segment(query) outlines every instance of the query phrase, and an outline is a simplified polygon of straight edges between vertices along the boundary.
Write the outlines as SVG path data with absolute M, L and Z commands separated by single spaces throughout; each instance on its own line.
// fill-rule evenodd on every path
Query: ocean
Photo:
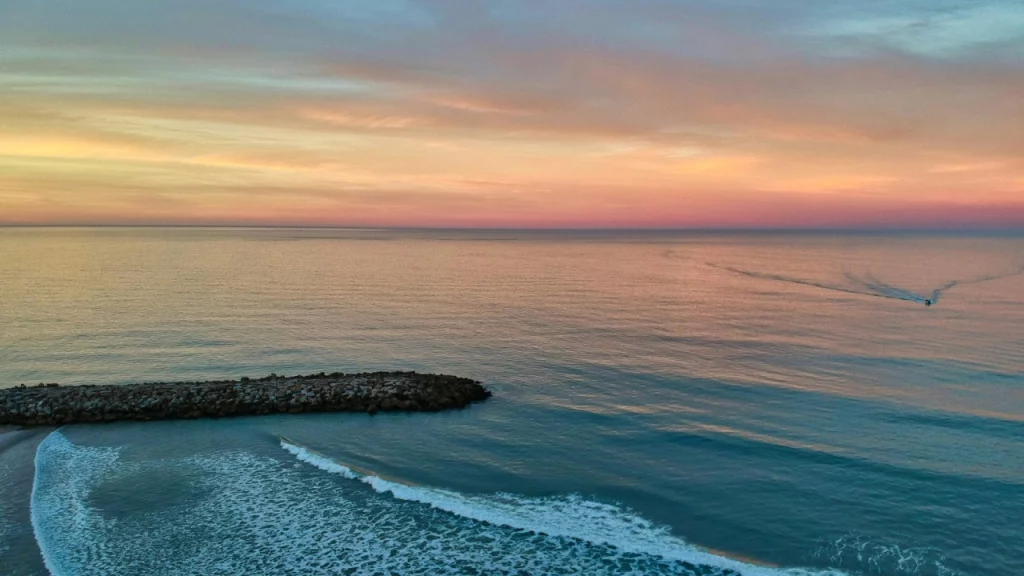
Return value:
M 0 228 L 0 387 L 43 382 L 91 384 L 389 370 L 449 373 L 481 380 L 495 397 L 464 410 L 444 413 L 316 414 L 0 430 L 0 575 L 309 575 L 575 574 L 983 576 L 1024 573 L 1024 237 L 1014 234 L 442 231 L 345 229 Z

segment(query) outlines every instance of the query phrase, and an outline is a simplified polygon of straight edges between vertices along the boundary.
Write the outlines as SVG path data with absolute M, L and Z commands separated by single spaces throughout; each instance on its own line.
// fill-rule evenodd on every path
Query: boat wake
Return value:
M 834 291 L 855 294 L 879 297 L 887 297 L 886 295 L 877 293 L 863 289 L 835 284 L 821 282 L 778 274 L 747 270 L 708 262 L 707 265 L 713 268 L 726 271 L 753 278 L 783 282 L 814 287 Z
M 844 273 L 847 284 L 829 283 L 772 273 L 753 271 L 709 262 L 707 265 L 713 268 L 753 278 L 803 285 L 838 292 L 913 302 L 931 305 L 937 304 L 942 296 L 949 290 L 958 286 L 984 283 L 1024 274 L 1024 265 L 1001 274 L 987 274 L 972 278 L 949 281 L 923 294 L 889 284 L 877 279 L 872 274 L 859 275 L 848 272 Z

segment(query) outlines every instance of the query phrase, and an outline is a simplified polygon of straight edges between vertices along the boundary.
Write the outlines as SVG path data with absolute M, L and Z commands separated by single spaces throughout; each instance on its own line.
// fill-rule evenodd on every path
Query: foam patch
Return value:
M 76 446 L 56 431 L 38 446 L 32 502 L 32 524 L 47 566 L 53 576 L 153 574 L 248 575 L 494 574 L 695 575 L 726 574 L 737 568 L 746 576 L 826 574 L 801 570 L 779 570 L 748 565 L 698 550 L 625 509 L 572 496 L 538 500 L 512 495 L 479 496 L 406 485 L 363 474 L 294 444 L 286 448 L 308 466 L 293 466 L 279 460 L 243 452 L 139 462 L 125 461 L 117 449 Z M 157 478 L 162 473 L 191 485 L 179 502 L 150 509 L 136 506 L 117 510 L 114 490 L 134 489 L 133 477 Z M 138 485 L 137 490 L 160 492 L 161 486 Z M 146 502 L 145 493 L 132 501 Z

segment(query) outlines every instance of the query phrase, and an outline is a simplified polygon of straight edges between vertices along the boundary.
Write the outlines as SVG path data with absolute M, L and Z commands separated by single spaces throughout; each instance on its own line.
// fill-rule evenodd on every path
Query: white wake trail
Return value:
M 753 278 L 802 285 L 837 292 L 920 303 L 937 304 L 940 299 L 948 290 L 961 285 L 980 284 L 1012 277 L 1024 274 L 1024 265 L 1004 273 L 982 275 L 975 278 L 951 280 L 931 290 L 928 295 L 920 294 L 882 281 L 870 274 L 859 276 L 847 271 L 843 274 L 850 284 L 844 285 L 818 281 L 773 273 L 754 271 L 708 262 L 706 266 Z

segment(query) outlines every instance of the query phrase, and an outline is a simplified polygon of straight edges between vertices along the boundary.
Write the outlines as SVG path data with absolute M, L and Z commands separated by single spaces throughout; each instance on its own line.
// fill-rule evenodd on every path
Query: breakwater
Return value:
M 290 413 L 339 411 L 376 413 L 380 411 L 435 411 L 459 408 L 487 399 L 492 394 L 477 381 L 454 376 L 408 372 L 377 372 L 356 374 L 326 373 L 289 377 L 273 374 L 265 378 L 195 382 L 163 382 L 122 385 L 86 385 L 66 386 L 47 384 L 0 389 L 0 423 L 27 426 L 134 420 L 154 420 Z

